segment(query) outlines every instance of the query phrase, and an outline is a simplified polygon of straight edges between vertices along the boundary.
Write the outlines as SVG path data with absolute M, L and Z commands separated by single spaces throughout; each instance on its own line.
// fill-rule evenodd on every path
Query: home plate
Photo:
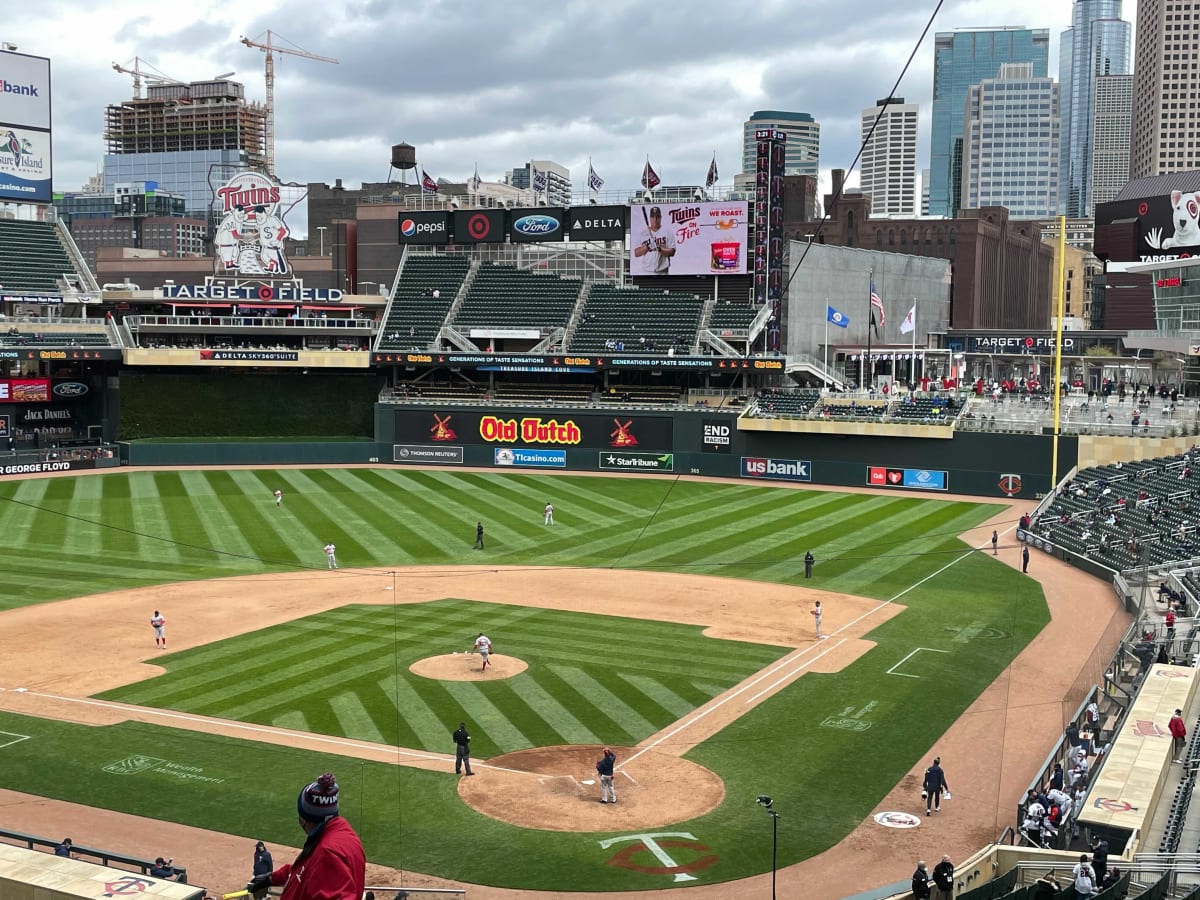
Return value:
M 588 786 L 594 785 L 595 781 L 591 779 L 586 779 L 581 781 L 581 784 Z
M 389 586 L 384 588 L 385 591 L 393 591 L 394 589 L 393 587 Z

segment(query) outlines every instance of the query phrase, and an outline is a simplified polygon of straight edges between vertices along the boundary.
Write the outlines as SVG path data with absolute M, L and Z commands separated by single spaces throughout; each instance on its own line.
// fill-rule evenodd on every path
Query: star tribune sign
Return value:
M 236 175 L 216 192 L 224 216 L 217 229 L 214 242 L 216 250 L 216 273 L 220 275 L 269 277 L 287 275 L 290 269 L 284 250 L 285 242 L 290 233 L 280 210 L 281 191 L 279 183 L 269 176 L 249 172 Z

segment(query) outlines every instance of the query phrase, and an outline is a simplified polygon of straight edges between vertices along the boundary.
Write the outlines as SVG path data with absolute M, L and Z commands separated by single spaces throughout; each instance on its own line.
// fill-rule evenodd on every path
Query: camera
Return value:
M 769 796 L 765 795 L 760 795 L 756 798 L 756 802 L 769 810 L 773 804 L 773 799 Z

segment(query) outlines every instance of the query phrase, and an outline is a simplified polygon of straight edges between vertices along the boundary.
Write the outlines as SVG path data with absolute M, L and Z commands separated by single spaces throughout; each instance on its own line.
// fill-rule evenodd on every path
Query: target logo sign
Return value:
M 501 210 L 463 210 L 454 213 L 454 241 L 465 243 L 503 242 L 505 230 L 505 212 Z

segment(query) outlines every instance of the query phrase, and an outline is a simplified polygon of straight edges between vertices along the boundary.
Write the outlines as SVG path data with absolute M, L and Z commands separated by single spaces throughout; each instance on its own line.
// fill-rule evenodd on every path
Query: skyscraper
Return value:
M 1130 179 L 1200 168 L 1200 129 L 1194 104 L 1200 76 L 1193 45 L 1200 37 L 1200 17 L 1190 9 L 1194 4 L 1159 0 L 1138 0 L 1131 134 Z
M 969 88 L 985 79 L 994 78 L 1003 62 L 1032 62 L 1034 78 L 1047 77 L 1049 46 L 1049 29 L 1028 29 L 1021 26 L 937 33 L 935 40 L 935 49 L 930 169 L 930 215 L 953 216 L 957 210 L 961 193 L 962 132 L 965 103 Z
M 1095 87 L 1098 76 L 1129 74 L 1130 24 L 1120 18 L 1121 0 L 1074 0 L 1071 26 L 1062 32 L 1060 40 L 1059 79 L 1061 90 L 1062 130 L 1060 170 L 1063 184 L 1060 196 L 1060 212 L 1071 218 L 1091 216 L 1094 206 L 1091 191 L 1092 157 L 1092 137 L 1095 121 Z
M 1133 75 L 1100 76 L 1096 80 L 1092 145 L 1091 206 L 1093 211 L 1098 204 L 1112 201 L 1129 180 L 1131 117 L 1133 90 Z
M 1034 64 L 1028 63 L 1002 63 L 996 77 L 983 80 L 969 89 L 964 116 L 962 166 L 962 208 L 975 209 L 986 206 L 1005 206 L 1014 220 L 1052 216 L 1058 208 L 1060 144 L 1059 86 L 1049 77 L 1033 77 Z
M 914 216 L 917 211 L 916 159 L 918 104 L 905 104 L 903 97 L 879 100 L 875 107 L 862 110 L 862 139 L 867 142 L 861 162 L 861 190 L 872 198 L 871 213 L 876 216 Z
M 761 110 L 753 113 L 743 126 L 743 155 L 742 174 L 755 174 L 757 148 L 754 135 L 757 129 L 774 129 L 786 133 L 785 175 L 810 175 L 817 178 L 819 171 L 820 126 L 809 113 L 771 110 Z

